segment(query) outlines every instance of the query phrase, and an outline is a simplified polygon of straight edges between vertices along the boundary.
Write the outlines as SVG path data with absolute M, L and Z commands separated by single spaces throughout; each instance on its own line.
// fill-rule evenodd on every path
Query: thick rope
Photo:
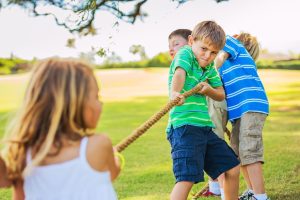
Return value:
M 195 200 L 199 198 L 203 195 L 203 193 L 209 189 L 209 183 L 206 183 L 208 184 L 204 185 L 202 189 L 199 190 L 201 191 L 198 191 L 195 195 L 194 193 L 192 199 Z
M 145 122 L 139 127 L 135 130 L 126 138 L 118 144 L 116 146 L 117 151 L 120 152 L 122 151 L 138 138 L 143 134 L 158 121 L 176 105 L 177 105 L 180 100 L 180 97 L 178 97 L 173 100 L 169 101 L 161 110 L 152 116 Z M 197 85 L 192 89 L 182 94 L 185 98 L 186 98 L 198 92 L 203 87 L 199 85 Z
M 230 131 L 226 126 L 225 130 L 226 136 L 227 134 L 229 141 L 231 138 L 231 132 Z

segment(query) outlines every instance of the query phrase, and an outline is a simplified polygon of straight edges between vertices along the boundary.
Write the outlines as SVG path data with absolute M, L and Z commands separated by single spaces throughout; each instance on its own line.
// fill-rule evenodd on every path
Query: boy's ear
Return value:
M 192 46 L 190 45 L 192 45 L 194 41 L 191 35 L 189 35 L 188 38 L 188 45 Z

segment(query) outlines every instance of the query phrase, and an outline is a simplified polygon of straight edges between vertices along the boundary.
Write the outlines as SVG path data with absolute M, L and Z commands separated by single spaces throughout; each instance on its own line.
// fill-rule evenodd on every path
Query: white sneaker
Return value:
M 255 194 L 249 190 L 245 190 L 239 198 L 239 200 L 256 200 L 256 199 L 253 195 Z

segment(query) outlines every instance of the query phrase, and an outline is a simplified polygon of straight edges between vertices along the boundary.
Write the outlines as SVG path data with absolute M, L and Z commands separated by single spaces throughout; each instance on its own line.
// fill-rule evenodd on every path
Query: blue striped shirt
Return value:
M 255 62 L 251 56 L 242 44 L 236 39 L 230 36 L 226 36 L 226 43 L 223 50 L 229 54 L 228 59 L 224 63 L 219 70 L 219 72 L 223 82 L 226 95 L 227 104 L 228 110 L 229 120 L 232 121 L 241 117 L 244 113 L 251 112 L 256 112 L 268 114 L 269 112 L 269 105 L 267 97 L 262 83 L 258 75 Z

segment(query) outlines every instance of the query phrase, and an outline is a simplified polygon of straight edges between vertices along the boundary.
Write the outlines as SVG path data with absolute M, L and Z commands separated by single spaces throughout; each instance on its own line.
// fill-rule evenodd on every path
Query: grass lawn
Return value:
M 263 70 L 264 77 L 269 78 L 270 73 L 279 77 L 272 77 L 272 80 L 266 79 L 265 84 L 271 106 L 271 111 L 264 128 L 265 161 L 264 172 L 267 191 L 272 200 L 298 200 L 300 195 L 300 83 L 299 79 L 294 77 L 300 77 L 300 71 L 284 71 L 286 70 L 273 71 Z M 167 117 L 164 117 L 144 135 L 127 148 L 123 153 L 126 159 L 126 165 L 119 178 L 115 181 L 114 185 L 120 200 L 161 200 L 168 199 L 169 195 L 174 183 L 170 153 L 170 148 L 164 131 L 167 123 Z M 106 102 L 103 114 L 98 127 L 98 131 L 102 133 L 106 133 L 112 138 L 114 145 L 119 142 L 164 105 L 167 101 L 167 97 L 161 96 L 153 96 L 151 97 L 141 97 L 128 101 L 120 101 Z M 0 81 L 0 135 L 3 134 L 4 127 L 9 114 L 14 108 L 16 104 L 20 99 L 24 87 L 19 88 L 16 82 Z M 0 199 L 11 199 L 11 191 L 6 189 L 0 189 Z M 192 192 L 197 192 L 205 183 L 194 185 Z M 241 176 L 240 187 L 240 193 L 246 188 L 244 182 Z M 210 199 L 219 199 L 217 198 L 207 198 Z

